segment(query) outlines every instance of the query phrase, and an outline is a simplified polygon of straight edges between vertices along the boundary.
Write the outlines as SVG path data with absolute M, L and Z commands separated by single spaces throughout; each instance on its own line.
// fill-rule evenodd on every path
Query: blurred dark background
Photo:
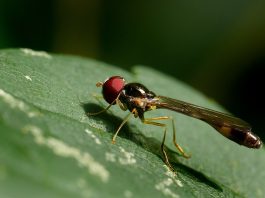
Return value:
M 136 64 L 148 65 L 179 79 L 191 85 L 223 105 L 233 113 L 252 123 L 254 130 L 265 139 L 264 125 L 265 121 L 264 95 L 265 33 L 265 1 L 261 0 L 257 1 L 239 0 L 231 1 L 227 0 L 219 1 L 180 1 L 174 0 L 162 1 L 144 0 L 127 1 L 119 0 L 114 1 L 102 0 L 47 0 L 43 1 L 29 0 L 0 0 L 0 48 L 23 47 L 52 52 L 74 54 L 98 59 L 121 67 L 130 70 L 130 67 Z

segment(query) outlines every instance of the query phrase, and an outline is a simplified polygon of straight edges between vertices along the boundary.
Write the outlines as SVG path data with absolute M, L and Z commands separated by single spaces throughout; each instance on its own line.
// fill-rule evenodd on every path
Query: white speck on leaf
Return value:
M 173 198 L 177 198 L 180 196 L 176 194 L 170 189 L 170 186 L 174 183 L 178 185 L 179 187 L 183 187 L 183 186 L 182 182 L 178 179 L 177 178 L 176 179 L 177 175 L 176 173 L 171 171 L 168 167 L 169 166 L 164 165 L 164 166 L 166 169 L 165 175 L 167 176 L 166 178 L 159 183 L 155 185 L 155 188 L 160 191 L 165 195 Z M 174 186 L 176 186 L 175 184 Z
M 179 187 L 183 187 L 183 185 L 181 181 L 182 180 L 175 179 L 175 181 Z
M 27 55 L 42 57 L 50 59 L 52 58 L 51 55 L 50 56 L 47 52 L 43 51 L 35 51 L 31 49 L 26 48 L 22 48 L 21 51 L 25 53 Z
M 26 75 L 27 76 L 24 76 L 27 80 L 32 81 L 32 78 L 30 76 Z
M 181 181 L 176 178 L 177 176 L 177 174 L 176 173 L 171 171 L 168 167 L 169 166 L 164 165 L 165 169 L 166 167 L 166 171 L 165 175 L 166 175 L 172 179 L 173 179 L 173 180 L 179 187 L 183 187 L 183 185 Z
M 105 154 L 105 158 L 107 161 L 114 162 L 118 161 L 120 164 L 125 165 L 131 165 L 136 163 L 136 159 L 134 158 L 134 154 L 130 152 L 125 151 L 125 149 L 120 146 L 119 148 L 121 153 L 123 154 L 116 157 L 117 156 L 113 153 L 107 152 Z
M 116 162 L 115 154 L 108 152 L 106 152 L 105 155 L 106 160 L 112 162 Z
M 79 121 L 83 123 L 84 123 L 87 117 L 87 116 L 84 115 L 80 117 Z
M 11 95 L 5 92 L 4 90 L 0 89 L 0 99 L 1 97 L 6 104 L 7 104 L 13 109 L 17 108 L 19 110 L 27 114 L 27 116 L 31 118 L 31 117 L 35 117 L 39 115 L 40 115 L 40 113 L 36 111 L 31 111 L 29 107 L 23 102 L 15 98 Z
M 176 174 L 175 172 L 171 171 L 167 165 L 162 165 L 165 167 L 166 171 L 166 173 L 165 174 L 169 177 L 174 178 Z
M 100 145 L 101 143 L 100 139 L 95 136 L 92 131 L 91 131 L 87 129 L 85 129 L 85 131 L 90 137 L 94 139 L 95 143 Z
M 176 194 L 169 189 L 170 186 L 172 185 L 173 181 L 171 178 L 166 178 L 168 179 L 165 179 L 159 183 L 155 185 L 155 188 L 160 191 L 165 195 L 173 198 L 179 198 L 179 195 Z
M 75 159 L 81 167 L 84 167 L 88 169 L 89 173 L 90 173 L 100 178 L 103 182 L 107 182 L 109 178 L 109 173 L 105 168 L 105 167 L 95 160 L 90 154 L 86 152 L 82 152 L 78 149 L 74 147 L 70 146 L 62 141 L 52 137 L 47 137 L 43 136 L 41 129 L 36 126 L 32 125 L 28 125 L 24 127 L 23 132 L 27 133 L 30 132 L 33 136 L 36 143 L 47 147 L 52 150 L 55 154 L 62 157 L 71 158 Z
M 125 198 L 131 198 L 133 195 L 131 191 L 127 190 L 125 190 L 124 195 Z
M 107 131 L 106 125 L 105 127 L 103 124 L 101 124 L 94 121 L 96 120 L 91 119 L 90 118 L 88 124 L 92 127 L 103 131 Z
M 119 147 L 121 152 L 123 155 L 123 157 L 119 157 L 119 162 L 123 165 L 135 164 L 136 163 L 136 159 L 134 157 L 134 153 L 129 152 L 125 151 L 125 149 L 121 147 Z

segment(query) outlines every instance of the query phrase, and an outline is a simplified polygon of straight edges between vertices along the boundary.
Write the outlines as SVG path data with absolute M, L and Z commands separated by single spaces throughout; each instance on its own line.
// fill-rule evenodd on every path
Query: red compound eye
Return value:
M 120 76 L 112 76 L 104 82 L 102 92 L 104 99 L 110 104 L 117 98 L 119 94 L 122 90 L 124 88 L 125 82 L 124 78 Z

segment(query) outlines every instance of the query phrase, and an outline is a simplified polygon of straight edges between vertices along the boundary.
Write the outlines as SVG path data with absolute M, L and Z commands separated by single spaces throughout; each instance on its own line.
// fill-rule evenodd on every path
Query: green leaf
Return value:
M 38 52 L 26 49 L 0 50 L 0 57 L 0 197 L 151 197 L 265 197 L 264 181 L 265 173 L 264 169 L 265 159 L 264 150 L 253 150 L 237 145 L 218 134 L 213 128 L 198 120 L 172 112 L 164 110 L 159 110 L 148 112 L 147 117 L 170 115 L 174 117 L 176 123 L 177 137 L 178 142 L 188 153 L 192 153 L 191 159 L 184 159 L 177 154 L 171 140 L 172 136 L 168 133 L 166 143 L 171 162 L 178 173 L 174 176 L 167 168 L 161 157 L 160 146 L 163 134 L 162 128 L 144 125 L 137 119 L 131 119 L 129 123 L 122 128 L 115 145 L 111 144 L 111 137 L 126 114 L 114 105 L 109 111 L 98 116 L 90 117 L 85 116 L 85 111 L 95 112 L 107 106 L 105 102 L 94 95 L 100 95 L 101 90 L 95 87 L 95 83 L 113 75 L 120 75 L 125 77 L 128 82 L 133 81 L 141 82 L 157 93 L 218 110 L 223 110 L 220 106 L 188 86 L 154 70 L 141 66 L 135 66 L 132 73 L 127 72 L 102 62 L 78 57 L 58 55 L 51 55 L 44 52 Z

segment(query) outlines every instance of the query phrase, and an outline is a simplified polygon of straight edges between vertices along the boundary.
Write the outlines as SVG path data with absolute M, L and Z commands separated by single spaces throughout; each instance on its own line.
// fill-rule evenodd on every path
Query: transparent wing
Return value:
M 154 106 L 157 108 L 162 108 L 171 110 L 193 117 L 201 120 L 207 123 L 216 129 L 220 133 L 224 136 L 237 143 L 246 146 L 250 148 L 259 148 L 262 146 L 262 142 L 258 136 L 251 132 L 251 126 L 246 122 L 234 116 L 216 111 L 202 107 L 185 102 L 163 96 L 156 96 L 155 100 L 151 100 L 149 105 Z
M 163 108 L 175 111 L 204 121 L 212 125 L 221 127 L 225 126 L 229 127 L 236 128 L 243 130 L 247 130 L 249 131 L 251 130 L 251 126 L 246 122 L 241 119 L 228 114 L 223 113 L 206 108 L 189 103 L 174 99 L 163 96 L 158 96 L 158 101 L 156 104 L 157 108 Z
M 143 104 L 148 107 L 147 110 L 151 110 L 156 108 L 158 109 L 160 108 L 167 109 L 181 113 L 201 120 L 207 123 L 216 129 L 220 133 L 224 136 L 233 141 L 241 145 L 251 148 L 259 148 L 262 146 L 262 142 L 258 136 L 252 133 L 250 125 L 246 122 L 238 118 L 228 114 L 223 113 L 209 109 L 185 102 L 163 96 L 157 96 L 154 98 L 140 98 L 134 99 L 138 106 Z

